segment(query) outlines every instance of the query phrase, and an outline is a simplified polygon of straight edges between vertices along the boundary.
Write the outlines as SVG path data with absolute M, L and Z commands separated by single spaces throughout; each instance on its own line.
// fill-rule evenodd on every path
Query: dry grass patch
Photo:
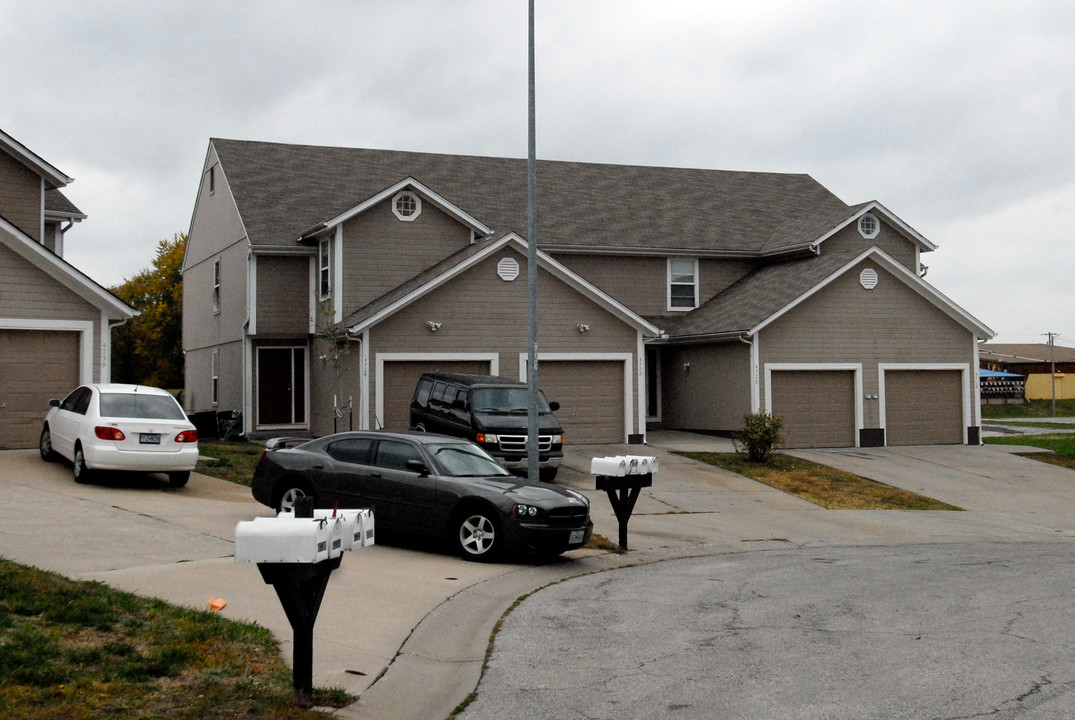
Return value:
M 753 463 L 737 453 L 681 453 L 682 455 L 744 476 L 828 509 L 939 510 L 953 511 L 962 509 L 943 502 L 829 467 L 780 453 L 775 454 L 767 463 Z

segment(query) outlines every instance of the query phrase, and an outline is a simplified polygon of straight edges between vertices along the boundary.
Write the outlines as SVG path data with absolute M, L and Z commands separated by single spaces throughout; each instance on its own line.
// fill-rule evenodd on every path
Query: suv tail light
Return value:
M 125 440 L 125 435 L 120 429 L 107 426 L 96 426 L 94 430 L 96 437 L 99 439 L 119 442 Z
M 181 432 L 176 436 L 175 441 L 177 443 L 192 443 L 197 442 L 198 439 L 197 430 L 187 430 Z

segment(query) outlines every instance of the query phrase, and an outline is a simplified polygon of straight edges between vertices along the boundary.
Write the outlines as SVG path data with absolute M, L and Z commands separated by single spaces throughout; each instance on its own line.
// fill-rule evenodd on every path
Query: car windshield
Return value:
M 510 476 L 512 475 L 482 449 L 472 444 L 453 443 L 427 445 L 427 449 L 439 467 L 442 475 L 454 477 L 473 477 Z
M 100 400 L 100 412 L 102 417 L 131 418 L 173 420 L 186 420 L 186 416 L 175 400 L 170 396 L 133 393 L 102 393 Z
M 471 405 L 475 412 L 496 413 L 526 413 L 528 408 L 528 389 L 524 387 L 497 387 L 493 388 L 478 388 L 471 391 Z M 538 411 L 543 414 L 551 411 L 543 394 L 539 390 L 538 399 Z

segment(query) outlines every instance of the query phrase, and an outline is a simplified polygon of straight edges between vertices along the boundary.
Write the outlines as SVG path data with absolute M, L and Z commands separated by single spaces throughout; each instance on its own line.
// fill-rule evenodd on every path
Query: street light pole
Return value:
M 537 256 L 536 142 L 535 61 L 534 0 L 529 0 L 529 47 L 528 52 L 529 78 L 528 101 L 528 222 L 527 235 L 528 257 L 527 268 L 528 290 L 528 358 L 527 469 L 528 481 L 535 482 L 539 476 L 538 417 L 539 378 L 538 373 L 538 318 L 537 285 L 538 279 Z

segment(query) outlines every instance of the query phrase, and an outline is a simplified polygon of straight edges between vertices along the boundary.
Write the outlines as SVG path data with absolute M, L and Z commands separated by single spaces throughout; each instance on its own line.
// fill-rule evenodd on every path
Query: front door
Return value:
M 257 349 L 257 423 L 259 427 L 305 425 L 307 418 L 306 347 L 262 347 Z

